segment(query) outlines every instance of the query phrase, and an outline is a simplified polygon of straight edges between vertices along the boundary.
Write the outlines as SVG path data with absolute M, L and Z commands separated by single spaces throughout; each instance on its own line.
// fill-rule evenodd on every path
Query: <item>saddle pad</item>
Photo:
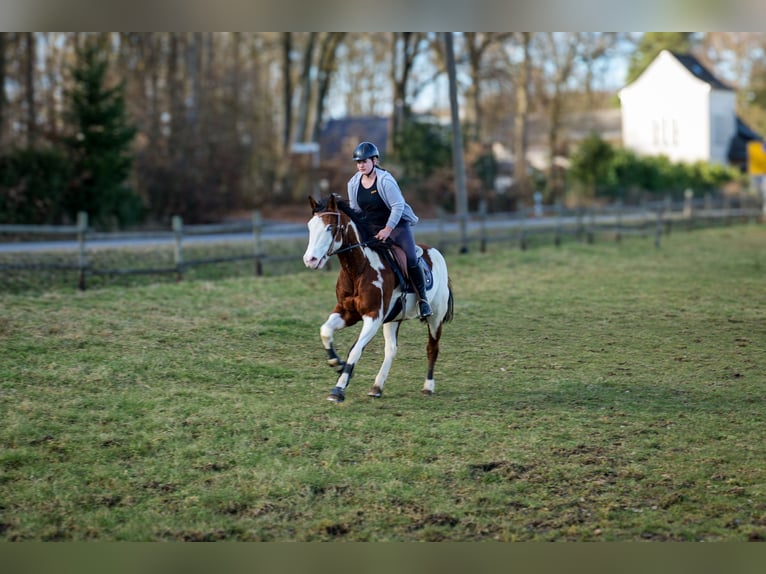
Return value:
M 393 246 L 387 251 L 391 256 L 389 259 L 395 272 L 399 278 L 405 292 L 413 292 L 413 289 L 408 278 L 406 256 L 403 250 L 397 246 Z M 423 257 L 423 248 L 416 244 L 416 252 L 418 259 L 418 263 L 423 273 L 424 277 L 426 290 L 430 290 L 433 286 L 433 276 L 430 267 Z

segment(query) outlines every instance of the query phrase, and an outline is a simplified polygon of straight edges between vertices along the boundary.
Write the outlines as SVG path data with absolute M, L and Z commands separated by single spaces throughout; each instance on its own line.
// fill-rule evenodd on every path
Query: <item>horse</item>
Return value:
M 326 399 L 339 404 L 344 401 L 347 387 L 364 349 L 382 325 L 385 343 L 384 360 L 367 395 L 374 398 L 381 398 L 388 375 L 397 351 L 397 337 L 402 321 L 419 318 L 417 296 L 393 261 L 384 252 L 392 244 L 375 239 L 373 231 L 368 229 L 360 214 L 352 210 L 348 202 L 333 194 L 318 201 L 309 196 L 312 215 L 308 222 L 309 238 L 303 260 L 306 267 L 313 270 L 322 269 L 333 255 L 337 256 L 341 267 L 336 284 L 336 305 L 320 329 L 320 338 L 327 355 L 327 364 L 336 369 L 339 375 L 335 386 Z M 435 393 L 434 369 L 438 356 L 443 324 L 452 320 L 454 304 L 452 288 L 445 259 L 436 248 L 418 243 L 418 253 L 427 266 L 423 268 L 426 276 L 427 296 L 433 314 L 421 319 L 428 327 L 427 360 L 427 372 L 422 391 L 423 395 L 430 396 Z M 345 362 L 338 356 L 334 344 L 334 332 L 362 321 L 361 332 L 348 353 Z

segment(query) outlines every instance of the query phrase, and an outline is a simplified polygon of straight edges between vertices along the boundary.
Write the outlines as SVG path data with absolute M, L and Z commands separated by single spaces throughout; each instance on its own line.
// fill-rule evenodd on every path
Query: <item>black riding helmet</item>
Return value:
M 375 145 L 369 142 L 361 142 L 355 149 L 353 153 L 353 161 L 359 161 L 380 156 L 378 149 Z

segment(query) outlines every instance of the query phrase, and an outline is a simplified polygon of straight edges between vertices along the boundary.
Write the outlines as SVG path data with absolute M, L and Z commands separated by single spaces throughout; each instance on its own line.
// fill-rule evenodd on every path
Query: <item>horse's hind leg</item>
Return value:
M 429 322 L 429 330 L 428 328 L 429 338 L 427 348 L 428 371 L 422 391 L 423 394 L 429 396 L 433 395 L 435 386 L 434 375 L 434 369 L 439 353 L 439 342 L 442 330 L 442 325 L 440 324 L 435 329 L 435 333 L 431 324 Z
M 383 324 L 383 330 L 385 341 L 385 351 L 384 360 L 375 379 L 375 383 L 368 393 L 368 396 L 379 398 L 382 396 L 383 388 L 389 373 L 392 364 L 397 352 L 397 346 L 398 332 L 400 325 L 399 321 Z
M 327 364 L 330 366 L 341 370 L 345 364 L 340 358 L 337 353 L 334 344 L 334 332 L 345 327 L 346 323 L 339 313 L 335 312 L 330 315 L 325 323 L 320 327 L 320 336 L 324 347 L 328 355 Z

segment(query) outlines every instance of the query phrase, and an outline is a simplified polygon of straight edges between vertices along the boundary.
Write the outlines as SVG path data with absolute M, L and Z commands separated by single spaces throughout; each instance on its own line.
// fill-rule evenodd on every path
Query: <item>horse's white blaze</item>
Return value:
M 303 257 L 304 264 L 308 267 L 314 269 L 318 269 L 323 267 L 327 260 L 327 254 L 329 253 L 333 240 L 332 232 L 319 216 L 314 216 L 308 221 L 309 238 L 308 245 Z M 337 244 L 335 248 L 340 247 Z

